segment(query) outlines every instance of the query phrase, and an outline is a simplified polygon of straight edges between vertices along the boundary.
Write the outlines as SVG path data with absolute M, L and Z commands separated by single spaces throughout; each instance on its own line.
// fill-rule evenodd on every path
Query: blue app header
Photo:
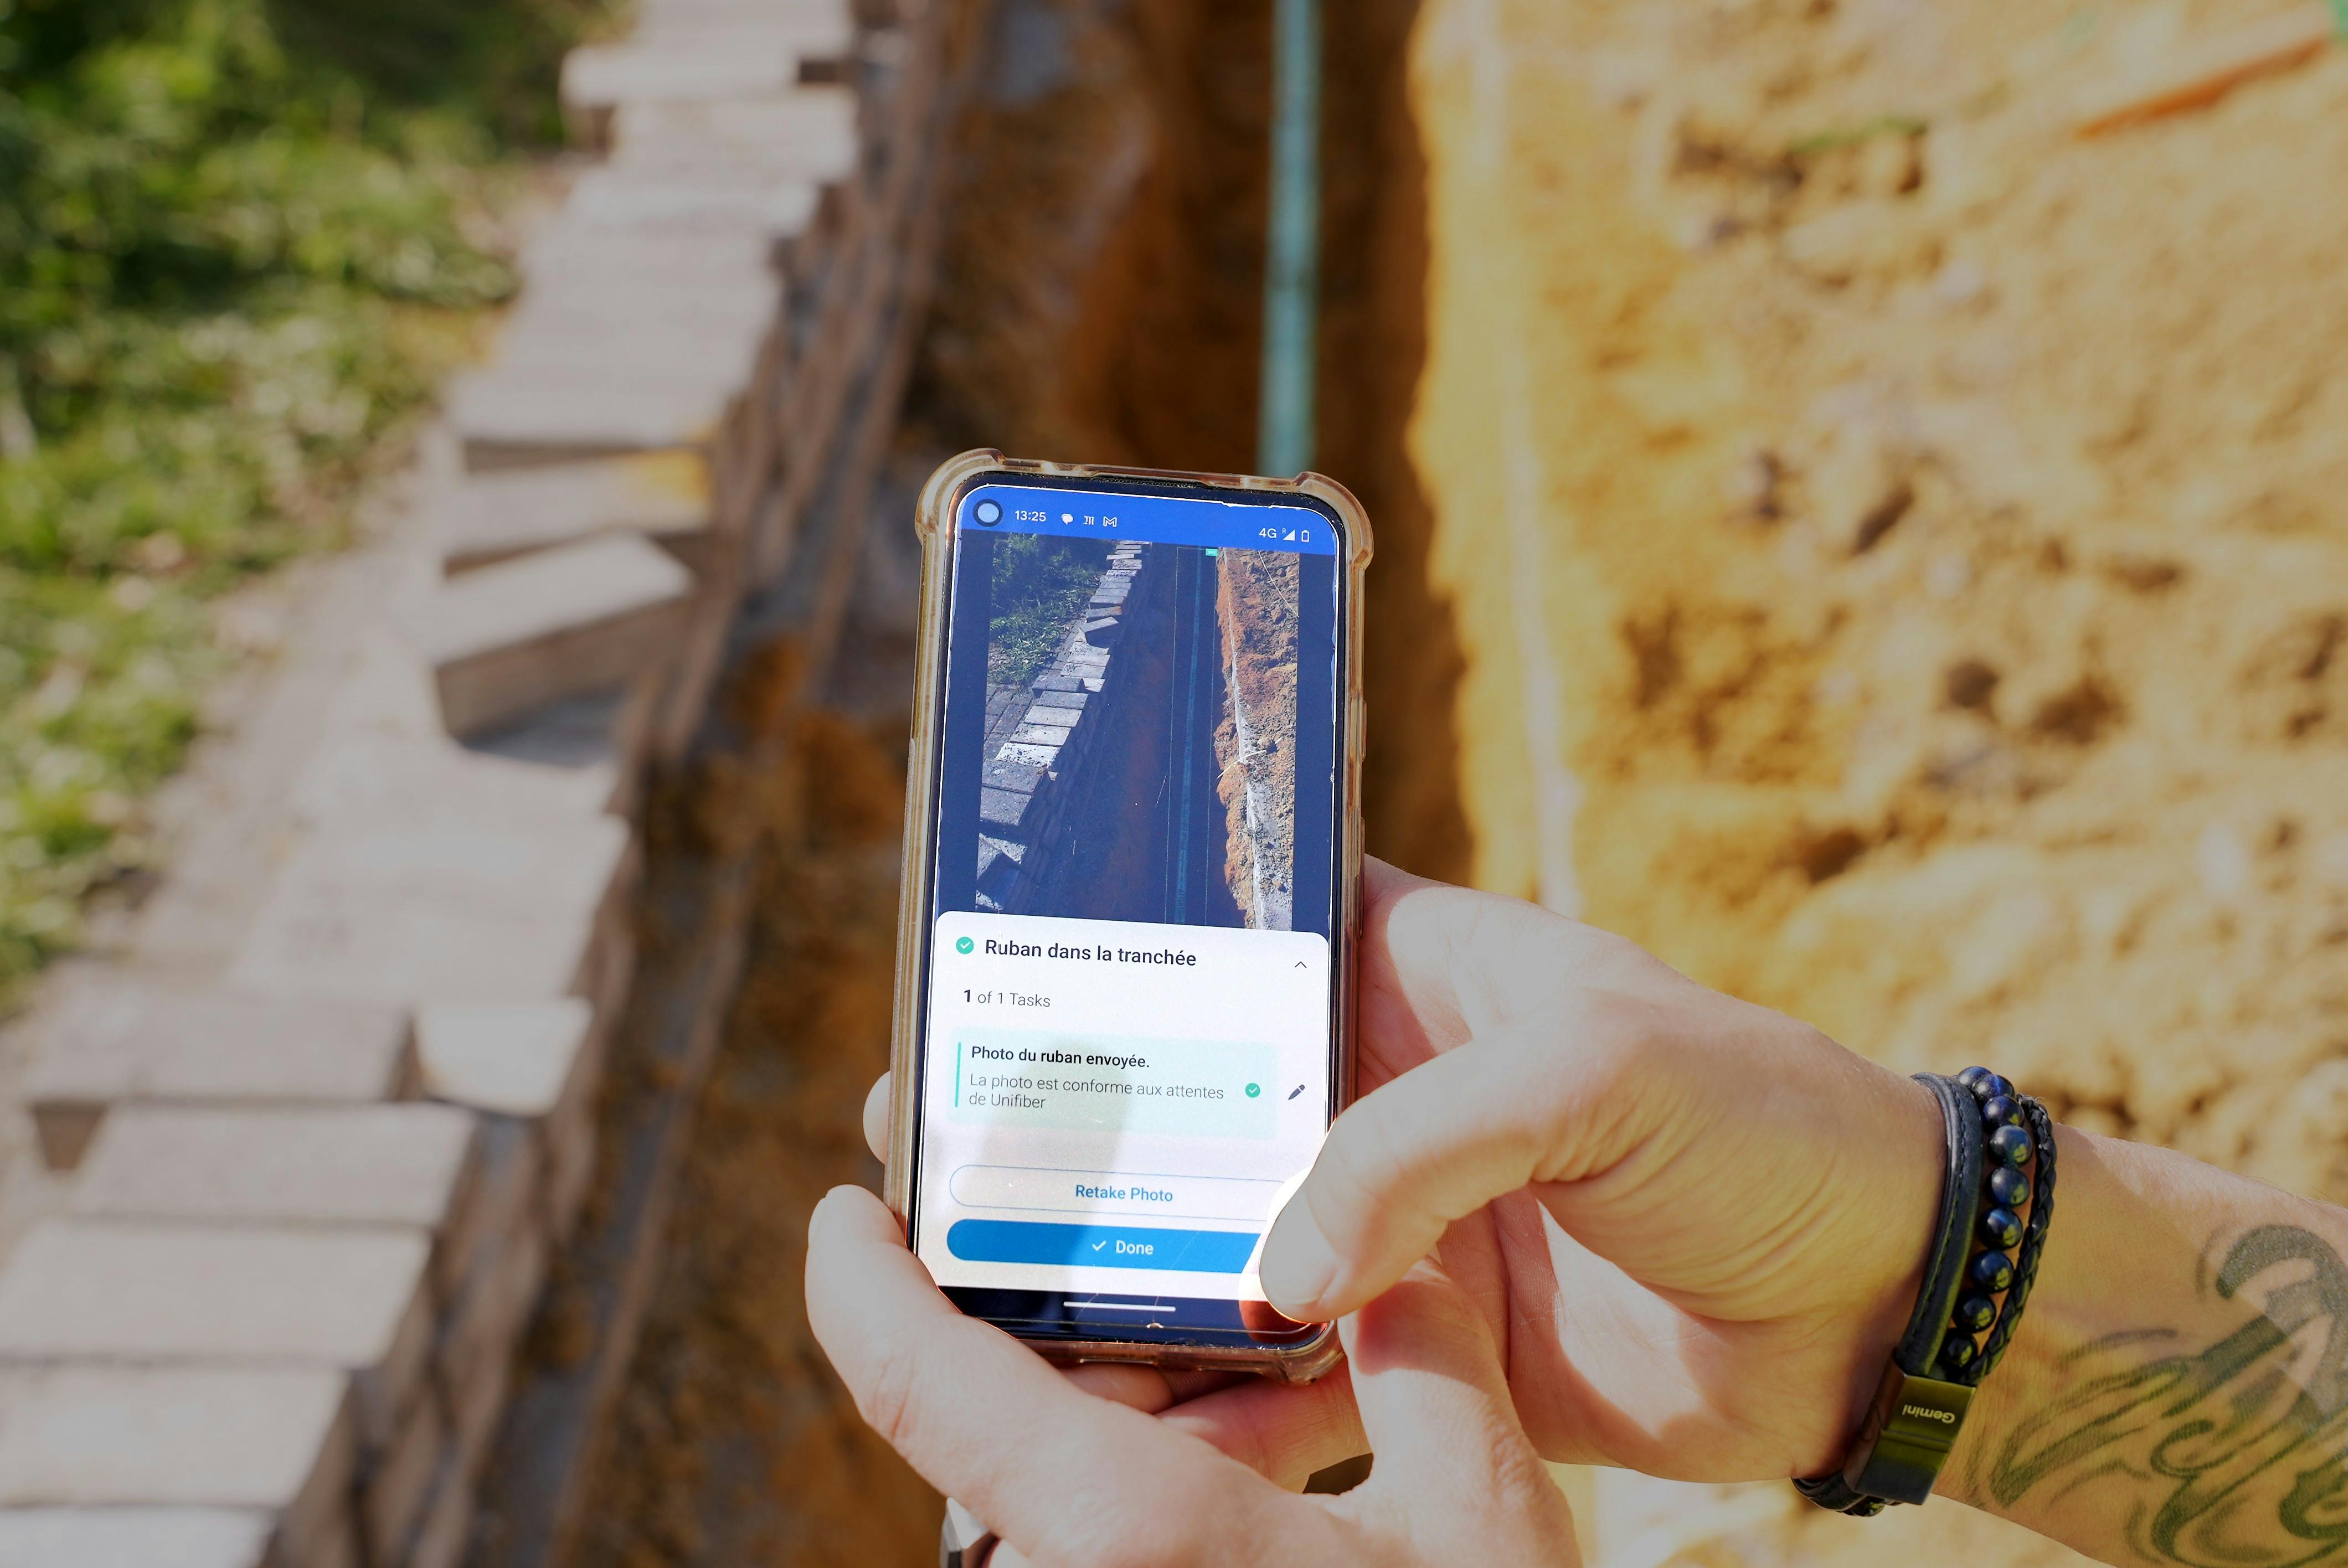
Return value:
M 1238 504 L 1201 498 L 1148 496 L 1086 490 L 989 485 L 973 489 L 962 502 L 960 523 L 974 531 L 1040 534 L 1332 556 L 1339 553 L 1334 527 L 1319 511 L 1298 506 Z

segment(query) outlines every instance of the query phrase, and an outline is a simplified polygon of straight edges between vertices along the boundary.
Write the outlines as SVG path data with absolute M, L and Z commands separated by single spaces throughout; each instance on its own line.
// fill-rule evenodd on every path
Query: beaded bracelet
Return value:
M 1917 1304 L 1849 1455 L 1835 1473 L 1795 1481 L 1804 1495 L 1823 1507 L 1861 1517 L 1875 1515 L 1890 1502 L 1921 1503 L 1929 1495 L 1962 1426 L 1972 1392 L 2001 1359 L 2026 1304 L 2054 1209 L 2055 1144 L 2052 1120 L 2042 1105 L 1994 1072 L 1976 1065 L 1952 1078 L 1918 1074 L 1941 1105 L 1949 1153 L 1940 1217 Z

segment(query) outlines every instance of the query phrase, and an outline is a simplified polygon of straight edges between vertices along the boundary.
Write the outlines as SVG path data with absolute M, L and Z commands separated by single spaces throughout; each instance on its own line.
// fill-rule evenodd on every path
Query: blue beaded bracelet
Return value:
M 1952 1078 L 1917 1074 L 1934 1093 L 1943 1112 L 1949 1158 L 1938 1225 L 1919 1299 L 1848 1457 L 1835 1473 L 1795 1481 L 1803 1494 L 1822 1507 L 1858 1516 L 1873 1516 L 1890 1502 L 1921 1503 L 1929 1495 L 1962 1428 L 1972 1391 L 2001 1359 L 2026 1303 L 2053 1213 L 2055 1171 L 2054 1123 L 2043 1106 L 1987 1069 L 1976 1065 Z

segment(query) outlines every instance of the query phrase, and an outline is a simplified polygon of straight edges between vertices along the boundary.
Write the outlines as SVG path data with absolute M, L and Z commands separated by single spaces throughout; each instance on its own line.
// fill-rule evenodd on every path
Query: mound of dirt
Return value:
M 2348 1199 L 2348 49 L 2238 91 L 2212 110 L 2089 141 L 2071 134 L 2076 105 L 2240 12 L 2207 3 L 2058 13 L 2009 0 L 1968 3 L 1429 0 L 1415 40 L 1413 104 L 1429 153 L 1429 355 L 1412 447 L 1437 516 L 1433 557 L 1468 657 L 1457 722 L 1478 878 L 1619 928 L 1705 981 L 1807 1016 L 1856 1048 L 1907 1069 L 1993 1060 L 2077 1124 L 2168 1144 L 2334 1201 Z M 1790 1517 L 1763 1528 L 1744 1500 L 1653 1506 L 1666 1561 L 2025 1561 L 2043 1549 L 1941 1509 L 1858 1532 Z

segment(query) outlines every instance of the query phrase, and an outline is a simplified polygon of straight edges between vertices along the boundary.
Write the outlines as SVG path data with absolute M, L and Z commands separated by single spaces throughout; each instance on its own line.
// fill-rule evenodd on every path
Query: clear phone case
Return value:
M 1355 989 L 1363 838 L 1359 795 L 1365 717 L 1362 688 L 1362 620 L 1365 569 L 1372 552 L 1371 524 L 1357 500 L 1337 482 L 1313 472 L 1286 479 L 1014 459 L 981 448 L 942 463 L 924 486 L 915 519 L 923 549 L 917 673 L 912 716 L 895 982 L 890 1136 L 884 1198 L 901 1224 L 910 1225 L 916 1082 L 914 1057 L 932 922 L 929 845 L 937 808 L 934 752 L 941 715 L 945 631 L 960 500 L 972 488 L 991 479 L 1131 479 L 1313 498 L 1341 518 L 1348 541 L 1347 588 L 1342 653 L 1344 700 L 1343 807 L 1336 864 L 1339 879 L 1337 1050 L 1335 1074 L 1340 1105 L 1351 1101 L 1354 1081 Z M 1302 1344 L 1276 1347 L 1164 1346 L 1113 1340 L 1030 1340 L 1039 1352 L 1054 1359 L 1123 1361 L 1180 1368 L 1249 1370 L 1295 1382 L 1312 1381 L 1334 1365 L 1341 1354 L 1334 1325 Z

